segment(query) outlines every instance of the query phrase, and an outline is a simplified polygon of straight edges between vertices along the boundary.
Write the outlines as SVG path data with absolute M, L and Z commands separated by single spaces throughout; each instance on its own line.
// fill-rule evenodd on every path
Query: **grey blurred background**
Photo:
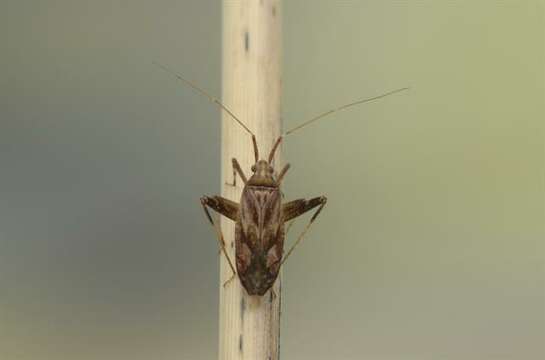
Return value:
M 373 359 L 382 360 L 495 359 L 545 359 L 545 161 L 544 142 L 545 94 L 545 7 L 543 1 L 288 1 L 284 3 L 284 123 L 286 128 L 333 106 L 410 84 L 413 90 L 338 114 L 286 139 L 285 156 L 293 165 L 285 183 L 288 198 L 326 194 L 330 201 L 310 234 L 283 270 L 282 359 Z M 218 278 L 217 244 L 197 202 L 200 195 L 219 193 L 220 126 L 218 109 L 151 64 L 154 59 L 173 67 L 219 96 L 221 86 L 221 3 L 217 1 L 180 0 L 134 1 L 2 0 L 0 11 L 1 64 L 0 91 L 0 360 L 84 359 L 213 359 L 217 358 Z

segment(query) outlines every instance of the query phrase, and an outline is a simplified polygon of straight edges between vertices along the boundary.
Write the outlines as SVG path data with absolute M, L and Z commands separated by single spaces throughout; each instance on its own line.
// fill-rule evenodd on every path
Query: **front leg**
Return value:
M 236 177 L 237 171 L 244 184 L 248 183 L 247 182 L 247 179 L 241 167 L 236 158 L 232 158 L 233 176 L 233 183 L 225 182 L 226 185 L 232 186 L 236 186 Z
M 290 167 L 290 165 L 288 162 L 281 170 L 277 177 L 277 183 L 280 185 L 283 179 L 283 178 Z

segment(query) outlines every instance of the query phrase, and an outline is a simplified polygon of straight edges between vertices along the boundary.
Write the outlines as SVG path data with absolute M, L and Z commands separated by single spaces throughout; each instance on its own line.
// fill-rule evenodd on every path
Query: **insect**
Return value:
M 278 138 L 266 159 L 260 159 L 256 138 L 252 131 L 221 102 L 191 82 L 162 65 L 156 64 L 182 81 L 217 105 L 249 133 L 253 144 L 255 163 L 251 168 L 252 174 L 248 179 L 236 158 L 232 158 L 233 174 L 233 186 L 236 186 L 236 174 L 240 177 L 244 184 L 240 201 L 238 203 L 220 196 L 203 196 L 200 200 L 206 216 L 216 232 L 221 252 L 225 255 L 233 274 L 226 284 L 237 275 L 248 294 L 262 296 L 271 288 L 277 278 L 281 267 L 304 237 L 310 227 L 324 207 L 327 201 L 326 196 L 294 200 L 283 203 L 280 187 L 290 165 L 286 164 L 276 176 L 272 163 L 276 151 L 284 137 L 323 117 L 352 106 L 381 98 L 408 89 L 402 88 L 377 96 L 350 103 L 322 113 L 286 132 Z M 209 212 L 209 208 L 235 222 L 235 265 L 228 255 L 221 230 Z M 313 209 L 317 209 L 288 252 L 284 255 L 285 224 Z

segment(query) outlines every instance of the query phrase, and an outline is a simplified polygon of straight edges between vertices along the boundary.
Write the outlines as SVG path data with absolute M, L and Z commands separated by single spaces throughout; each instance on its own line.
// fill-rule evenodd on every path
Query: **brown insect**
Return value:
M 402 88 L 377 96 L 350 103 L 323 113 L 286 132 L 277 139 L 267 159 L 260 159 L 256 138 L 249 128 L 218 100 L 184 78 L 162 65 L 158 65 L 206 97 L 225 111 L 251 135 L 254 149 L 255 163 L 251 169 L 252 175 L 248 180 L 236 158 L 232 158 L 233 170 L 233 186 L 236 186 L 236 173 L 242 179 L 244 186 L 239 204 L 221 196 L 201 197 L 201 204 L 210 223 L 216 230 L 220 248 L 227 260 L 234 275 L 224 285 L 237 275 L 249 295 L 263 295 L 273 286 L 282 265 L 300 242 L 327 202 L 325 195 L 309 199 L 299 199 L 283 203 L 280 185 L 290 165 L 286 164 L 276 176 L 272 163 L 275 152 L 284 137 L 323 117 L 351 106 L 374 100 L 408 89 Z M 235 244 L 236 270 L 225 248 L 225 244 L 221 230 L 210 214 L 208 207 L 235 222 Z M 283 252 L 285 233 L 285 223 L 315 208 L 317 208 L 306 226 L 285 256 Z
M 237 160 L 233 158 L 233 167 L 244 183 L 240 204 L 219 196 L 209 197 L 202 197 L 201 202 L 209 221 L 216 227 L 207 208 L 211 208 L 235 222 L 236 271 L 243 286 L 250 295 L 264 295 L 275 282 L 282 264 L 302 237 L 302 235 L 284 258 L 283 247 L 285 235 L 284 224 L 312 209 L 318 207 L 306 228 L 314 221 L 326 203 L 326 198 L 322 196 L 308 200 L 302 199 L 294 200 L 283 204 L 280 184 L 289 167 L 289 163 L 285 165 L 276 178 L 271 163 L 275 152 L 282 138 L 278 139 L 269 155 L 268 160 L 260 159 L 255 136 L 252 135 L 255 155 L 255 164 L 251 168 L 253 175 L 247 179 Z M 235 275 L 235 271 L 229 258 L 224 248 L 223 237 L 220 232 L 220 243 Z

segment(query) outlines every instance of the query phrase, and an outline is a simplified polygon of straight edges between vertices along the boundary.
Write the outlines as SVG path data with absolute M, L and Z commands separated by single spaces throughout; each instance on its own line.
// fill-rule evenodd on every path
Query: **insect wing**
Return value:
M 282 256 L 284 236 L 284 229 L 282 217 L 281 196 L 278 188 L 255 187 L 249 186 L 244 189 L 241 199 L 240 216 L 235 228 L 236 252 L 236 260 L 237 270 L 242 283 L 250 294 L 263 294 L 273 284 L 277 276 Z

